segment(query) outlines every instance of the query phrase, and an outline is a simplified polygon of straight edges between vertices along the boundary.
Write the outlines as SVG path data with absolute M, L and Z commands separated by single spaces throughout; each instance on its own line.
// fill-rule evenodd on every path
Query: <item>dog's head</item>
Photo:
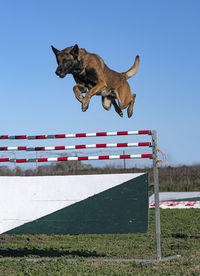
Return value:
M 68 74 L 73 73 L 73 70 L 76 69 L 76 68 L 78 64 L 78 60 L 79 48 L 77 44 L 72 47 L 69 47 L 65 49 L 60 51 L 55 48 L 52 46 L 51 46 L 53 51 L 56 56 L 58 66 L 55 73 L 61 78 L 63 78 Z

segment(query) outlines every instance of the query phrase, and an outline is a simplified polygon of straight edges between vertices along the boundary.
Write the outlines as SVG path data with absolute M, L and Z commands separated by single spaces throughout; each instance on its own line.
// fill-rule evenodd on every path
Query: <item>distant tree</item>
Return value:
M 9 168 L 5 166 L 1 166 L 0 169 L 0 175 L 2 176 L 11 175 L 12 173 L 12 172 Z

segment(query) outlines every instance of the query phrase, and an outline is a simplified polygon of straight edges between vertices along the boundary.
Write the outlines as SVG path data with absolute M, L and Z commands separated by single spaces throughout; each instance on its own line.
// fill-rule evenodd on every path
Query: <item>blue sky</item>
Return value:
M 1 126 L 0 133 L 12 135 L 23 134 L 46 134 L 148 129 L 156 129 L 158 133 L 158 146 L 167 156 L 169 164 L 178 165 L 182 164 L 189 165 L 200 163 L 200 126 L 199 122 L 200 116 L 200 66 L 200 19 L 199 15 L 200 5 L 199 0 L 137 1 L 132 0 L 118 1 L 107 0 L 95 1 L 56 1 L 48 0 L 13 1 L 0 1 L 0 23 L 1 29 L 0 58 L 1 62 L 0 71 L 0 92 L 1 98 L 0 107 Z M 125 71 L 131 67 L 137 54 L 140 54 L 140 66 L 136 75 L 129 80 L 132 91 L 137 94 L 133 117 L 129 119 L 124 109 L 124 117 L 120 118 L 113 108 L 109 112 L 103 109 L 100 97 L 92 97 L 88 111 L 83 113 L 79 102 L 75 99 L 73 91 L 74 79 L 70 76 L 60 80 L 55 74 L 56 61 L 50 47 L 52 43 L 58 50 L 76 44 L 90 52 L 98 53 L 109 67 L 119 72 Z M 5 141 L 1 141 L 0 145 L 5 145 Z

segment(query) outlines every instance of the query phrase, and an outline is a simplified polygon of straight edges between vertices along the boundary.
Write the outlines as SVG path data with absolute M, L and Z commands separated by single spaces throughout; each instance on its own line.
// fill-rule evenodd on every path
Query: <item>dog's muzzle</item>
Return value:
M 58 68 L 55 73 L 55 74 L 61 78 L 63 78 L 67 75 L 63 72 L 61 72 L 63 71 Z
M 64 78 L 67 74 L 71 73 L 71 72 L 73 68 L 73 64 L 72 63 L 68 64 L 65 64 L 65 66 L 61 67 L 59 65 L 55 73 L 55 74 L 61 78 Z

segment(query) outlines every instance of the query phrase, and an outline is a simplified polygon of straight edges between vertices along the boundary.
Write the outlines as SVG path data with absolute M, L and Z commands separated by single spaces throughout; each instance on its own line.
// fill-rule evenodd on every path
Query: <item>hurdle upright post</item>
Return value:
M 152 148 L 153 166 L 153 174 L 154 188 L 155 206 L 155 215 L 156 231 L 156 235 L 157 253 L 157 259 L 158 261 L 161 260 L 161 239 L 160 218 L 159 199 L 159 186 L 158 173 L 158 169 L 157 144 L 157 134 L 155 130 L 153 130 L 152 133 Z

